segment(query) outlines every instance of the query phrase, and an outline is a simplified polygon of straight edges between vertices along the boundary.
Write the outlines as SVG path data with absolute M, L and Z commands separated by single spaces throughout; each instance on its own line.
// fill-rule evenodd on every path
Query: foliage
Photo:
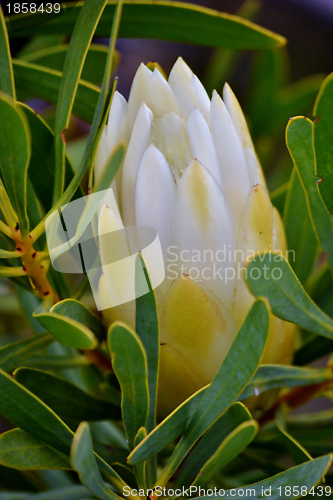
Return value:
M 85 0 L 48 22 L 45 14 L 18 16 L 5 20 L 0 10 L 0 278 L 4 292 L 0 297 L 1 323 L 14 332 L 0 340 L 0 413 L 5 431 L 0 435 L 0 499 L 119 499 L 126 491 L 157 487 L 177 488 L 200 487 L 234 490 L 233 498 L 242 498 L 244 486 L 256 489 L 251 498 L 262 498 L 264 489 L 271 489 L 270 498 L 282 498 L 289 486 L 295 498 L 318 492 L 316 484 L 333 486 L 331 463 L 333 410 L 295 416 L 291 411 L 313 397 L 322 395 L 332 402 L 332 362 L 320 368 L 304 366 L 333 351 L 333 229 L 332 206 L 333 164 L 333 95 L 332 74 L 322 84 L 318 75 L 287 86 L 284 76 L 286 57 L 283 38 L 248 21 L 256 13 L 250 0 L 236 17 L 189 4 L 163 1 L 127 1 Z M 207 89 L 232 71 L 240 50 L 256 49 L 251 102 L 247 112 L 264 165 L 272 168 L 272 199 L 283 216 L 290 250 L 295 250 L 295 259 L 286 260 L 274 253 L 256 256 L 247 265 L 245 279 L 256 300 L 212 383 L 196 393 L 157 424 L 156 399 L 159 341 L 158 314 L 153 290 L 136 300 L 136 331 L 120 321 L 107 328 L 93 310 L 86 279 L 81 283 L 53 271 L 45 242 L 45 220 L 49 214 L 71 200 L 87 194 L 87 174 L 90 188 L 101 191 L 110 184 L 123 159 L 124 149 L 121 145 L 108 160 L 108 166 L 97 186 L 92 186 L 91 168 L 99 135 L 104 126 L 116 83 L 110 78 L 119 59 L 114 47 L 117 36 L 151 38 L 205 45 L 216 48 L 206 71 Z M 297 325 L 301 331 L 294 366 L 259 365 L 268 332 L 270 310 L 278 317 Z M 72 115 L 92 124 L 82 157 L 75 170 L 67 154 L 65 135 Z M 281 182 L 271 159 L 278 150 L 288 118 L 312 104 L 318 91 L 313 121 L 299 115 L 289 121 L 285 139 L 294 166 L 288 183 Z M 34 96 L 57 105 L 54 123 L 51 127 L 25 101 Z M 284 389 L 271 408 L 251 413 L 241 401 L 273 394 L 272 390 Z M 10 58 L 11 38 L 33 36 L 18 58 Z M 92 41 L 93 34 L 110 36 L 109 49 Z M 19 328 L 14 321 L 23 311 Z M 259 147 L 266 140 L 265 154 Z M 251 271 L 260 269 L 259 279 Z M 128 498 L 138 498 L 133 491 Z

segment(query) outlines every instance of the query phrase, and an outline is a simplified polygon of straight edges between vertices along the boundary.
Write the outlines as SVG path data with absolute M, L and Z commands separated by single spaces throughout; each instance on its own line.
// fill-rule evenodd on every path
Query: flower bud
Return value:
M 142 64 L 135 75 L 128 102 L 116 91 L 112 102 L 108 123 L 99 143 L 95 167 L 95 179 L 99 176 L 108 155 L 120 140 L 128 145 L 122 169 L 112 186 L 116 193 L 124 226 L 150 226 L 158 232 L 166 267 L 166 279 L 156 290 L 160 323 L 160 355 L 158 405 L 160 415 L 167 414 L 194 392 L 211 382 L 227 353 L 254 300 L 243 280 L 244 262 L 259 251 L 277 251 L 286 256 L 286 244 L 284 231 L 279 213 L 271 204 L 262 171 L 240 105 L 227 83 L 224 88 L 223 99 L 214 91 L 211 101 L 202 84 L 180 57 L 173 67 L 167 81 L 156 67 L 153 72 Z M 293 348 L 293 326 L 272 316 L 269 337 L 262 363 L 291 363 Z M 107 312 L 108 320 L 121 318 L 134 326 L 135 304 L 128 303 Z M 105 271 L 100 287 L 101 295 L 111 293 L 115 285 Z M 109 214 L 110 230 L 116 223 L 116 215 Z

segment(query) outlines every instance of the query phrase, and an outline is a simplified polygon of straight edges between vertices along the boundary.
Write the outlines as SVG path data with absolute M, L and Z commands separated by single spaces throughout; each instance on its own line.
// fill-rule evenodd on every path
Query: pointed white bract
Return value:
M 100 211 L 100 230 L 105 231 L 126 226 L 147 226 L 157 231 L 163 252 L 166 275 L 163 283 L 156 289 L 162 341 L 159 389 L 159 406 L 161 414 L 169 411 L 192 393 L 210 381 L 226 354 L 254 299 L 244 283 L 242 270 L 247 259 L 260 251 L 279 251 L 285 256 L 286 246 L 283 225 L 279 214 L 271 205 L 264 178 L 241 107 L 229 86 L 225 85 L 222 99 L 214 90 L 211 101 L 202 84 L 180 57 L 174 65 L 167 81 L 157 67 L 152 71 L 141 63 L 134 78 L 128 101 L 116 92 L 111 106 L 108 124 L 100 139 L 95 164 L 95 179 L 100 176 L 107 157 L 118 142 L 125 142 L 127 149 L 123 166 L 117 176 L 117 183 L 121 220 L 107 208 Z M 111 274 L 111 266 L 106 264 L 100 286 L 101 293 L 108 293 L 109 297 L 100 302 L 112 305 L 126 288 L 126 280 Z M 126 311 L 126 322 L 135 325 L 135 307 L 131 304 L 125 308 L 115 309 L 110 317 L 123 319 Z M 101 246 L 101 260 L 108 260 L 112 250 Z M 274 348 L 266 352 L 265 362 L 269 364 Z M 281 320 L 277 329 L 280 335 L 285 326 Z M 292 359 L 284 354 L 283 363 Z M 279 362 L 274 353 L 274 362 Z

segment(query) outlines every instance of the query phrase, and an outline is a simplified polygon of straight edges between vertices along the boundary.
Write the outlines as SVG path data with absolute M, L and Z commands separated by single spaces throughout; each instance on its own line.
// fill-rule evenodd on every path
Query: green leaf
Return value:
M 83 324 L 66 316 L 52 312 L 35 314 L 34 316 L 44 328 L 48 331 L 60 342 L 64 345 L 81 349 L 94 349 L 98 344 L 98 342 L 92 331 Z
M 99 340 L 102 340 L 104 330 L 101 322 L 85 305 L 78 301 L 73 299 L 66 299 L 62 301 L 57 303 L 51 308 L 51 312 L 63 315 L 85 325 L 86 327 L 90 329 Z
M 149 399 L 147 377 L 147 363 L 145 351 L 139 338 L 135 332 L 125 325 L 119 322 L 115 322 L 110 328 L 108 334 L 108 345 L 111 356 L 113 369 L 121 387 L 122 399 L 121 403 L 122 413 L 126 434 L 130 448 L 134 448 L 134 440 L 138 430 L 145 425 L 147 419 Z
M 62 370 L 85 367 L 91 364 L 91 361 L 84 355 L 66 356 L 58 355 L 47 354 L 43 355 L 36 355 L 25 362 L 25 365 L 29 367 L 34 368 L 41 370 L 51 370 L 53 371 Z
M 24 431 L 20 429 L 14 429 L 0 434 L 0 463 L 7 467 L 11 467 L 16 469 L 31 470 L 71 469 L 68 458 L 63 454 L 58 451 L 51 448 Z
M 1 91 L 9 95 L 15 102 L 16 98 L 15 91 L 15 87 L 12 64 L 11 63 L 11 58 L 10 49 L 7 30 L 5 20 L 3 14 L 2 9 L 0 9 L 0 91 Z
M 58 97 L 54 129 L 55 137 L 55 172 L 54 193 L 53 200 L 56 201 L 62 193 L 64 188 L 65 175 L 64 164 L 65 155 L 64 132 L 68 127 L 75 96 L 84 62 L 89 46 L 97 25 L 105 6 L 107 0 L 86 0 L 80 11 L 72 33 L 64 64 L 63 73 L 61 80 Z
M 28 368 L 20 368 L 14 372 L 14 378 L 39 398 L 63 419 L 84 420 L 94 420 L 115 419 L 120 418 L 120 409 L 105 401 L 99 400 L 89 395 L 74 385 L 64 380 L 39 370 Z
M 149 38 L 188 43 L 198 45 L 212 46 L 237 49 L 274 48 L 285 44 L 284 38 L 241 18 L 202 7 L 187 4 L 179 2 L 175 4 L 165 1 L 149 0 L 145 2 L 124 2 L 123 15 L 118 37 L 131 38 Z M 43 16 L 37 15 L 20 18 L 15 17 L 10 19 L 11 31 L 12 36 L 25 36 L 38 33 L 72 33 L 74 25 L 82 7 L 80 2 L 72 11 L 65 16 L 61 16 L 45 24 L 34 25 L 38 18 Z M 96 31 L 97 36 L 108 36 L 115 9 L 116 1 L 111 1 L 105 9 Z
M 14 424 L 27 432 L 36 438 L 64 453 L 68 455 L 72 438 L 72 432 L 60 419 L 56 414 L 29 391 L 0 369 L 0 413 Z
M 16 214 L 12 206 L 7 193 L 0 179 L 0 209 L 2 213 L 4 219 L 9 227 L 13 230 L 15 227 L 18 219 Z
M 28 172 L 28 175 L 38 199 L 46 212 L 52 208 L 52 196 L 53 192 L 52 188 L 54 180 L 54 164 L 55 160 L 54 149 L 54 134 L 48 126 L 36 112 L 24 104 L 19 104 L 28 121 L 31 133 L 31 155 Z M 65 184 L 68 185 L 73 176 L 73 169 L 67 157 L 66 158 L 66 169 Z M 82 190 L 78 188 L 78 195 L 83 196 Z
M 188 456 L 178 475 L 173 485 L 174 488 L 183 486 L 189 484 L 198 473 L 202 467 L 218 449 L 220 443 L 226 439 L 228 435 L 234 431 L 237 427 L 247 421 L 251 420 L 251 415 L 242 403 L 236 402 L 228 408 L 228 409 L 210 428 L 202 437 L 194 447 Z
M 294 359 L 294 364 L 301 365 L 308 364 L 316 360 L 325 356 L 329 353 L 333 352 L 333 341 L 323 337 L 315 336 L 316 337 L 303 345 L 295 352 Z
M 207 390 L 191 420 L 162 473 L 158 480 L 157 484 L 164 485 L 175 471 L 195 443 L 208 428 L 225 412 L 228 407 L 236 398 L 253 375 L 260 360 L 265 344 L 268 332 L 269 322 L 269 313 L 264 300 L 258 299 L 252 307 L 238 333 L 228 353 L 216 375 Z
M 31 152 L 30 143 L 30 134 L 28 125 L 25 117 L 18 107 L 16 107 L 11 99 L 4 94 L 0 95 L 0 114 L 1 118 L 0 125 L 0 171 L 8 194 L 14 209 L 18 216 L 19 220 L 20 230 L 23 237 L 27 236 L 29 229 L 26 207 L 27 171 Z
M 119 169 L 123 159 L 125 151 L 125 147 L 121 144 L 117 144 L 111 152 L 107 160 L 103 171 L 100 176 L 98 182 L 94 186 L 92 192 L 95 193 L 102 191 L 109 188 L 111 183 L 115 177 L 118 170 Z M 88 200 L 86 211 L 88 212 L 91 210 Z
M 22 252 L 18 251 L 9 251 L 0 249 L 0 258 L 10 259 L 12 258 L 16 258 L 22 256 Z
M 149 395 L 149 408 L 146 426 L 148 433 L 156 426 L 156 414 L 157 382 L 159 359 L 159 329 L 158 320 L 156 299 L 154 291 L 151 287 L 147 269 L 145 269 L 146 280 L 149 285 L 149 292 L 136 298 L 136 331 L 142 342 L 147 356 L 148 381 Z M 145 263 L 139 254 L 136 263 L 137 268 L 136 271 L 138 273 L 142 272 L 142 266 Z
M 146 489 L 146 465 L 149 465 L 145 462 L 143 462 L 135 466 L 135 469 L 136 475 L 138 479 L 138 485 L 139 489 L 141 488 Z M 147 433 L 146 429 L 145 427 L 141 427 L 138 431 L 135 437 L 134 441 L 134 445 L 135 447 L 139 445 L 142 440 L 146 437 Z
M 10 267 L 0 266 L 0 278 L 11 277 L 15 277 L 26 276 L 26 272 L 24 271 L 22 267 Z
M 101 476 L 94 456 L 93 447 L 88 424 L 86 422 L 82 422 L 76 432 L 74 437 L 70 456 L 72 465 L 78 474 L 82 484 L 100 499 L 105 500 L 114 499 L 119 499 L 120 497 L 111 491 L 105 484 Z
M 315 167 L 316 175 L 323 181 L 318 184 L 320 195 L 329 213 L 333 216 L 333 202 L 332 198 L 333 186 L 333 147 L 332 143 L 333 127 L 333 120 L 332 116 L 333 110 L 333 72 L 324 81 L 322 85 L 315 104 L 313 113 L 316 118 L 313 133 L 313 140 L 315 156 Z
M 234 429 L 222 442 L 219 446 L 216 451 L 204 465 L 194 480 L 193 485 L 196 486 L 204 485 L 220 470 L 243 451 L 254 438 L 257 432 L 259 427 L 257 422 L 253 420 L 244 422 Z
M 180 436 L 184 432 L 199 404 L 207 388 L 206 386 L 194 394 L 179 406 L 170 414 L 151 432 L 147 436 L 130 454 L 128 457 L 128 462 L 135 464 L 153 457 L 169 444 Z
M 113 18 L 109 40 L 109 46 L 100 93 L 97 103 L 92 124 L 87 141 L 86 150 L 87 151 L 88 146 L 92 146 L 91 165 L 90 163 L 88 185 L 91 190 L 94 173 L 93 166 L 98 144 L 104 129 L 105 129 L 106 120 L 109 115 L 111 103 L 117 83 L 116 79 L 113 80 L 112 85 L 110 85 L 112 73 L 112 62 L 115 56 L 116 52 L 115 48 L 119 30 L 120 22 L 122 14 L 123 0 L 118 0 Z M 85 158 L 86 154 L 82 157 Z
M 29 338 L 14 342 L 5 346 L 0 349 L 0 367 L 5 371 L 10 373 L 16 368 L 24 361 L 34 355 L 37 351 L 46 347 L 52 343 L 54 339 L 50 334 L 46 333 L 38 335 Z
M 274 112 L 273 116 L 269 113 L 267 113 L 267 109 L 275 109 L 275 102 L 278 91 L 285 82 L 286 69 L 288 62 L 286 50 L 265 50 L 254 53 L 254 59 L 251 90 L 248 108 L 248 113 L 252 127 L 251 132 L 254 137 L 262 135 L 267 135 L 267 122 L 271 121 L 275 121 L 276 117 Z
M 82 69 L 81 79 L 97 85 L 102 81 L 108 52 L 107 46 L 91 43 Z M 67 51 L 68 51 L 68 44 L 60 44 L 60 45 L 44 48 L 33 52 L 23 58 L 25 61 L 47 67 L 62 72 Z M 116 52 L 112 66 L 112 72 L 114 72 L 119 60 L 119 54 Z
M 52 104 L 57 103 L 61 80 L 62 76 L 62 72 L 45 68 L 45 67 L 19 60 L 13 60 L 13 66 L 18 97 L 20 98 L 20 92 L 24 92 L 24 96 L 28 95 L 41 98 Z M 98 98 L 100 92 L 98 87 L 80 79 L 78 86 L 72 110 L 73 114 L 85 121 L 91 123 Z
M 212 53 L 206 65 L 203 79 L 203 83 L 208 95 L 211 95 L 214 89 L 220 89 L 232 74 L 234 69 L 242 55 L 240 51 L 229 49 L 216 48 Z M 261 4 L 256 0 L 245 0 L 237 10 L 236 15 L 246 20 L 253 21 L 261 8 Z
M 111 66 L 115 51 L 115 46 L 120 20 L 122 9 L 122 1 L 117 2 L 116 11 L 112 25 L 110 39 L 108 55 L 101 88 L 94 111 L 90 129 L 85 148 L 84 154 L 74 177 L 71 182 L 62 195 L 57 201 L 54 206 L 54 211 L 69 202 L 83 178 L 85 171 L 92 159 L 92 153 L 94 144 L 96 144 L 96 140 L 100 126 L 104 126 L 106 119 L 106 113 L 110 99 L 115 89 L 115 79 L 108 92 L 111 74 Z M 37 237 L 45 230 L 45 218 L 40 223 L 34 230 L 34 236 Z M 115 152 L 111 160 L 111 163 L 118 158 L 120 152 L 120 157 L 117 169 L 120 165 L 122 157 L 121 146 Z M 106 176 L 103 175 L 101 182 L 103 184 Z M 113 167 L 109 169 L 113 172 Z
M 258 368 L 256 373 L 250 382 L 246 387 L 238 399 L 242 400 L 274 388 L 297 387 L 317 384 L 333 380 L 333 375 L 331 369 L 300 368 L 292 366 L 268 365 L 263 365 Z
M 267 496 L 272 500 L 279 500 L 286 497 L 285 487 L 290 487 L 292 492 L 294 486 L 295 490 L 291 497 L 295 499 L 301 497 L 301 486 L 306 487 L 308 491 L 310 488 L 318 483 L 328 470 L 331 464 L 332 455 L 328 455 L 313 460 L 298 466 L 291 468 L 286 471 L 254 484 L 248 485 L 246 487 L 249 496 L 254 500 L 262 500 L 263 496 L 263 491 L 267 489 Z M 225 491 L 225 497 L 230 496 L 237 500 L 244 498 L 244 487 Z M 208 500 L 212 498 L 220 498 L 220 496 L 203 496 L 193 498 L 193 500 Z M 296 493 L 296 488 L 298 489 L 298 493 Z
M 69 454 L 74 434 L 66 424 L 47 406 L 42 401 L 20 384 L 0 369 L 0 414 L 17 426 L 48 445 L 67 455 Z M 125 484 L 112 468 L 97 455 L 95 455 L 100 468 L 109 480 L 111 484 L 121 489 Z
M 331 268 L 333 268 L 333 219 L 328 213 L 319 194 L 317 187 L 314 167 L 315 161 L 312 143 L 313 129 L 313 123 L 309 120 L 303 117 L 296 117 L 289 121 L 286 132 L 286 139 L 288 148 L 304 189 L 314 230 L 322 250 L 327 253 L 328 258 Z
M 90 496 L 89 491 L 82 486 L 77 485 L 64 488 L 58 488 L 54 490 L 48 491 L 43 491 L 39 493 L 33 494 L 17 492 L 0 492 L 0 500 L 95 500 L 95 497 Z
M 278 430 L 279 430 L 286 447 L 293 459 L 297 466 L 298 465 L 308 461 L 312 459 L 311 455 L 292 437 L 282 425 L 278 421 L 277 426 Z
M 331 339 L 333 338 L 333 321 L 324 313 L 315 304 L 307 294 L 289 265 L 280 255 L 272 253 L 266 253 L 256 256 L 248 265 L 246 271 L 246 279 L 251 292 L 256 296 L 264 296 L 268 298 L 274 314 L 280 318 L 293 323 L 310 331 Z
M 318 249 L 317 240 L 313 228 L 309 213 L 305 194 L 296 169 L 294 167 L 291 177 L 287 194 L 283 217 L 286 234 L 289 260 L 291 266 L 302 284 L 304 285 L 313 268 L 317 254 Z

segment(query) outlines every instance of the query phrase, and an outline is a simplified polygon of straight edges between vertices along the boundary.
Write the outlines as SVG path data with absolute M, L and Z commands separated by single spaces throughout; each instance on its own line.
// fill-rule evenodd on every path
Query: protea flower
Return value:
M 160 414 L 166 414 L 194 392 L 211 381 L 229 349 L 254 299 L 247 290 L 240 271 L 246 259 L 258 251 L 278 251 L 286 255 L 286 244 L 283 226 L 278 212 L 271 204 L 260 165 L 240 105 L 227 83 L 223 92 L 223 101 L 215 90 L 210 101 L 203 85 L 181 58 L 176 61 L 167 81 L 156 67 L 153 72 L 142 63 L 135 76 L 127 103 L 117 91 L 114 96 L 107 125 L 99 145 L 94 174 L 98 177 L 108 155 L 119 141 L 127 143 L 127 151 L 122 170 L 112 187 L 117 193 L 122 220 L 107 207 L 101 210 L 99 225 L 103 232 L 136 225 L 153 227 L 158 233 L 162 245 L 167 273 L 163 284 L 157 288 L 161 340 L 158 402 Z M 290 363 L 292 355 L 293 332 L 290 325 L 272 316 L 270 336 L 264 355 L 263 363 Z M 125 304 L 105 313 L 108 319 L 122 319 L 134 326 L 134 304 Z M 100 284 L 100 293 L 106 297 L 115 285 L 105 273 Z

